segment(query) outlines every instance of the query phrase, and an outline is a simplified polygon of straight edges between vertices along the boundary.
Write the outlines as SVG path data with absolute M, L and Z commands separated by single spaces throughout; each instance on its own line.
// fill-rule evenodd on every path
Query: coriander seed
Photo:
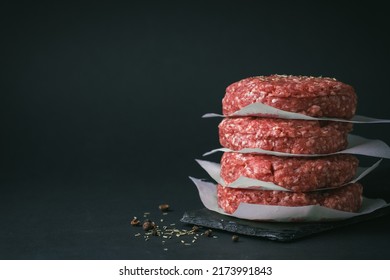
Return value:
M 133 226 L 139 226 L 140 225 L 140 221 L 135 217 L 131 220 L 130 224 Z

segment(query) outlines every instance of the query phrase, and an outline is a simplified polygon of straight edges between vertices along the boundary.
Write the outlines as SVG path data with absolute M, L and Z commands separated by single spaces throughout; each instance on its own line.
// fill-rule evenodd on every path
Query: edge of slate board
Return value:
M 330 222 L 297 222 L 291 223 L 269 222 L 265 222 L 246 220 L 223 215 L 207 209 L 206 208 L 185 212 L 180 220 L 181 222 L 236 233 L 245 235 L 265 238 L 271 240 L 284 242 L 293 241 L 300 238 L 307 237 L 314 234 L 349 225 L 369 220 L 390 214 L 390 207 L 388 206 L 367 214 L 340 221 Z

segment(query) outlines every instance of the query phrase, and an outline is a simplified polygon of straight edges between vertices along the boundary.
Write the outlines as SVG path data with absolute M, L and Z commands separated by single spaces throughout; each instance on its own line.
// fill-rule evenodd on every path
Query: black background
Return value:
M 249 75 L 290 74 L 334 77 L 355 87 L 359 98 L 358 114 L 390 119 L 388 79 L 390 59 L 388 34 L 389 19 L 386 9 L 379 4 L 318 4 L 314 2 L 288 1 L 126 1 L 101 4 L 95 3 L 2 3 L 0 20 L 1 42 L 1 86 L 0 218 L 0 258 L 20 259 L 217 258 L 388 258 L 390 246 L 385 228 L 386 218 L 336 231 L 287 245 L 251 238 L 244 239 L 235 256 L 229 253 L 229 234 L 220 233 L 223 241 L 207 242 L 197 248 L 163 251 L 157 244 L 134 240 L 134 229 L 127 224 L 130 219 L 148 210 L 158 215 L 157 204 L 169 202 L 174 210 L 169 217 L 176 223 L 184 211 L 203 207 L 194 188 L 187 175 L 204 178 L 208 177 L 194 161 L 210 149 L 219 147 L 217 131 L 218 119 L 200 119 L 205 112 L 221 113 L 221 102 L 226 86 Z M 370 178 L 365 194 L 390 198 L 386 176 L 390 165 L 388 159 Z M 387 125 L 356 125 L 353 133 L 372 138 L 379 138 L 390 144 L 390 133 Z M 338 244 L 332 252 L 328 253 L 329 244 Z M 208 158 L 218 160 L 220 154 Z M 358 243 L 366 249 L 359 250 Z M 315 254 L 309 247 L 317 249 Z

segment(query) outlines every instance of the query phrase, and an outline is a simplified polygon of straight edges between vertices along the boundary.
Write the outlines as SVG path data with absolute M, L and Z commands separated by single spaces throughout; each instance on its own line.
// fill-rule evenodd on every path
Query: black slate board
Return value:
M 184 223 L 192 224 L 209 228 L 217 229 L 240 234 L 265 238 L 276 241 L 286 242 L 309 236 L 318 233 L 364 221 L 370 220 L 385 215 L 390 214 L 390 207 L 388 206 L 367 214 L 340 221 L 332 222 L 282 223 L 276 222 L 262 222 L 240 219 L 220 214 L 209 210 L 205 208 L 184 213 L 184 214 L 180 221 Z

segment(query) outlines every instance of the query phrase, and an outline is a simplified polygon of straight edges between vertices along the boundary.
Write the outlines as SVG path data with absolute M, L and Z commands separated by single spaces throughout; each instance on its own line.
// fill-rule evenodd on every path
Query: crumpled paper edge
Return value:
M 348 137 L 348 147 L 344 150 L 333 153 L 323 154 L 295 154 L 280 152 L 271 151 L 257 148 L 247 148 L 236 151 L 226 148 L 220 148 L 212 150 L 202 155 L 205 156 L 218 152 L 228 152 L 251 153 L 255 153 L 273 155 L 277 156 L 292 157 L 317 157 L 333 155 L 338 154 L 351 154 L 368 156 L 380 158 L 385 158 L 390 159 L 390 147 L 384 142 L 380 140 L 376 139 L 368 139 L 360 136 L 349 134 Z
M 350 120 L 338 118 L 318 117 L 314 117 L 308 116 L 303 114 L 290 112 L 278 109 L 268 105 L 261 103 L 253 103 L 227 116 L 222 115 L 213 113 L 208 113 L 203 115 L 202 118 L 219 117 L 238 117 L 253 116 L 273 118 L 291 119 L 306 120 L 317 121 L 321 120 L 354 123 L 390 123 L 390 120 L 384 119 L 379 119 L 360 115 L 356 115 Z
M 220 173 L 221 169 L 221 165 L 218 163 L 196 159 L 196 161 L 208 174 L 215 181 L 219 184 L 225 187 L 236 188 L 242 188 L 264 190 L 269 190 L 286 191 L 290 192 L 292 191 L 276 184 L 256 179 L 243 176 L 240 177 L 232 183 L 228 184 L 221 178 Z M 358 167 L 356 174 L 353 179 L 345 183 L 339 187 L 352 183 L 354 183 L 362 179 L 376 168 L 378 167 L 382 160 L 382 158 L 371 166 L 367 167 Z M 338 188 L 334 187 L 332 188 L 322 188 L 319 190 L 324 190 Z
M 208 209 L 224 215 L 230 216 L 242 219 L 262 221 L 283 222 L 318 222 L 342 220 L 362 215 L 368 214 L 376 210 L 390 205 L 382 199 L 371 199 L 363 197 L 362 207 L 358 213 L 345 212 L 316 205 L 312 206 L 293 207 L 277 206 L 261 205 L 241 203 L 236 211 L 232 214 L 228 214 L 218 207 L 217 198 L 217 192 L 216 185 L 212 183 L 204 181 L 200 179 L 189 177 L 196 186 L 198 190 L 203 205 Z

